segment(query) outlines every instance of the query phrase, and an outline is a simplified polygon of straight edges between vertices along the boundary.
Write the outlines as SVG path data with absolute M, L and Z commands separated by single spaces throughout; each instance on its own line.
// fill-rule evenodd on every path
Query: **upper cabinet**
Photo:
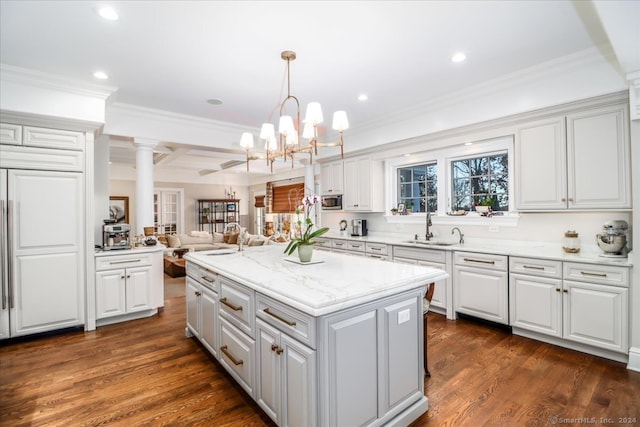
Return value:
M 343 182 L 344 178 L 343 169 L 343 161 L 337 161 L 321 165 L 322 194 L 326 195 L 343 194 L 344 190 Z
M 516 175 L 516 206 L 518 210 L 609 209 L 630 209 L 631 205 L 628 121 L 628 111 L 626 105 L 613 105 L 528 124 L 517 130 L 515 155 Z
M 384 211 L 383 202 L 383 193 L 384 195 L 383 180 L 384 173 L 382 163 L 378 161 L 372 160 L 370 156 L 363 156 L 344 160 L 344 182 L 343 209 L 352 211 L 375 212 Z

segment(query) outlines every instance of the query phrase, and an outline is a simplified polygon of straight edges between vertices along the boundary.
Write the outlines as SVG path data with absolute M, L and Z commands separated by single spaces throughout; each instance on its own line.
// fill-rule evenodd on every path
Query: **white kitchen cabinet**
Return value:
M 564 117 L 556 117 L 547 120 L 528 124 L 518 129 L 515 142 L 516 204 L 517 210 L 562 209 L 567 209 L 566 129 Z
M 528 124 L 519 128 L 516 135 L 515 156 L 516 188 L 516 209 L 521 210 L 609 209 L 631 209 L 631 196 L 628 125 L 628 110 L 626 105 L 613 105 L 583 111 Z
M 564 315 L 563 334 L 565 339 L 617 352 L 628 353 L 629 317 L 628 309 L 629 301 L 629 286 L 628 277 L 629 269 L 621 267 L 592 265 L 564 262 L 564 270 L 563 291 L 564 295 L 563 306 Z
M 40 170 L 27 170 L 1 169 L 0 174 L 0 200 L 2 227 L 0 247 L 2 286 L 2 314 L 0 318 L 1 338 L 13 337 L 82 325 L 85 320 L 85 284 L 84 245 L 85 237 L 83 225 L 84 211 L 84 195 L 83 174 L 74 172 L 59 172 Z M 0 158 L 0 164 L 4 164 L 4 158 Z
M 344 181 L 343 204 L 343 210 L 366 212 L 379 212 L 384 211 L 383 202 L 384 187 L 383 182 L 384 173 L 382 163 L 378 161 L 372 160 L 371 156 L 364 156 L 344 160 Z
M 151 268 L 149 266 L 127 269 L 121 269 L 96 272 L 96 317 L 99 319 L 120 315 L 141 310 L 148 310 L 151 306 L 150 301 L 151 285 L 150 281 L 151 273 Z
M 187 326 L 190 333 L 199 339 L 212 355 L 217 356 L 218 344 L 218 310 L 217 275 L 214 273 L 190 264 L 189 263 L 186 282 Z
M 509 283 L 510 315 L 510 323 L 513 328 L 520 328 L 557 337 L 562 337 L 562 262 L 556 261 L 514 257 L 510 257 L 510 279 Z
M 344 189 L 343 182 L 344 177 L 343 170 L 343 161 L 337 161 L 321 165 L 321 178 L 322 194 L 334 195 L 337 194 L 343 194 Z
M 315 351 L 261 320 L 257 318 L 257 346 L 258 376 L 256 384 L 256 400 L 263 409 L 278 425 L 287 426 L 315 426 L 317 422 L 316 389 L 316 372 Z
M 393 261 L 402 263 L 423 265 L 438 268 L 445 271 L 451 276 L 451 259 L 448 255 L 447 251 L 423 248 L 418 248 L 402 246 L 393 246 Z M 447 300 L 448 289 L 451 285 L 451 278 L 446 279 L 435 282 L 434 293 L 430 305 L 430 311 L 446 314 L 448 318 L 453 318 L 453 314 L 449 312 L 447 305 Z
M 157 300 L 163 297 L 162 289 L 156 296 L 158 286 L 162 286 L 161 279 L 161 250 L 156 248 L 152 251 L 143 251 L 129 250 L 101 252 L 96 258 L 96 319 L 99 326 L 122 321 L 130 320 L 155 314 L 159 306 L 164 305 Z
M 453 279 L 454 311 L 499 323 L 509 324 L 508 295 L 508 276 L 507 271 L 508 256 L 462 252 L 456 252 L 454 256 L 454 275 Z

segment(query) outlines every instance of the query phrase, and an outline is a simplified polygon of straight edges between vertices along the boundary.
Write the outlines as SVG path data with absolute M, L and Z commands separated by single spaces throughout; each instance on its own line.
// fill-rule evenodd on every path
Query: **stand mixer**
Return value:
M 628 249 L 626 246 L 627 240 L 626 234 L 628 229 L 628 223 L 623 220 L 612 220 L 604 223 L 603 228 L 603 233 L 596 234 L 597 244 L 604 253 L 599 255 L 603 257 L 622 258 L 627 257 Z

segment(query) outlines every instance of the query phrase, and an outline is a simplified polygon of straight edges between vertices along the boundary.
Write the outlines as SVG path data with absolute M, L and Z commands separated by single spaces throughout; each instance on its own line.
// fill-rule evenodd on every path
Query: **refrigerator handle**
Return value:
M 6 252 L 5 239 L 4 232 L 6 224 L 5 221 L 5 201 L 3 198 L 0 202 L 0 253 L 6 257 L 7 261 L 6 267 L 8 267 L 9 258 Z M 4 281 L 5 277 L 9 274 L 3 273 L 0 278 L 0 282 L 2 305 L 2 310 L 6 310 L 6 304 L 5 285 Z M 1 259 L 0 262 L 4 262 Z
M 12 205 L 13 205 L 11 200 L 7 200 L 7 211 L 6 209 L 7 220 L 7 276 L 8 281 L 7 285 L 9 304 L 9 308 L 14 309 L 13 292 L 12 273 L 11 269 L 12 261 L 12 248 L 11 231 L 13 226 L 12 222 L 13 218 L 11 214 Z

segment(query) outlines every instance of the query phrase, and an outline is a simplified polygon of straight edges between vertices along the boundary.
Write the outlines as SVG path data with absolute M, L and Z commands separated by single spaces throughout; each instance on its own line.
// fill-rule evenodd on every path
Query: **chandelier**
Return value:
M 267 156 L 250 153 L 254 146 L 253 134 L 246 132 L 241 135 L 240 146 L 246 150 L 247 173 L 249 169 L 250 160 L 265 159 L 273 172 L 273 164 L 276 160 L 282 158 L 284 162 L 291 158 L 292 169 L 294 165 L 294 156 L 299 153 L 308 154 L 310 165 L 313 161 L 313 155 L 318 155 L 318 147 L 340 147 L 341 157 L 343 157 L 343 131 L 349 128 L 349 124 L 345 111 L 336 111 L 333 115 L 332 129 L 339 131 L 339 140 L 334 142 L 319 142 L 317 125 L 323 122 L 323 116 L 321 106 L 318 102 L 310 102 L 307 106 L 301 138 L 308 140 L 307 145 L 300 144 L 300 105 L 298 99 L 291 94 L 290 83 L 290 62 L 296 59 L 296 53 L 292 51 L 282 51 L 281 58 L 286 61 L 287 97 L 280 103 L 280 113 L 278 125 L 278 138 L 276 138 L 275 129 L 273 123 L 263 123 L 259 137 L 263 141 Z M 285 106 L 288 101 L 295 102 L 296 117 L 283 114 Z

